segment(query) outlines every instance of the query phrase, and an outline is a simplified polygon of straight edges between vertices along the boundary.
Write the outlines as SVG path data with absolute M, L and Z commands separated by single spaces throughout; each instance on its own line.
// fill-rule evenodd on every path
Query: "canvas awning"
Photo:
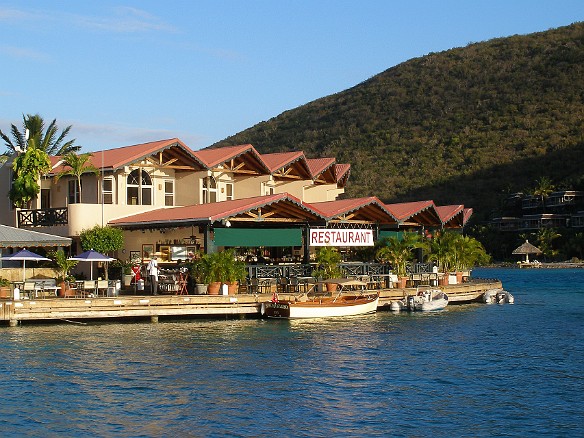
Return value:
M 268 229 L 266 228 L 216 228 L 214 231 L 214 246 L 242 247 L 283 247 L 302 246 L 302 228 L 296 228 Z
M 57 236 L 19 228 L 12 227 L 5 225 L 0 225 L 0 248 L 50 247 L 67 246 L 71 245 L 72 239 L 65 237 Z

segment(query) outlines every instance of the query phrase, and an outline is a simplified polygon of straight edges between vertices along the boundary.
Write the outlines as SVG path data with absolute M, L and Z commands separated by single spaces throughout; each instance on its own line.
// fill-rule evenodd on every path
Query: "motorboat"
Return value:
M 487 304 L 506 304 L 504 303 L 513 304 L 514 302 L 514 298 L 512 294 L 507 291 L 503 289 L 492 289 L 485 292 L 483 296 L 483 301 Z
M 376 312 L 379 300 L 379 293 L 366 293 L 349 294 L 340 293 L 335 296 L 317 296 L 309 297 L 305 295 L 299 299 L 294 299 L 280 300 L 275 293 L 271 300 L 261 304 L 261 312 L 262 316 L 269 318 L 299 319 L 306 318 L 319 318 L 338 317 L 362 315 Z
M 419 291 L 416 295 L 410 295 L 407 300 L 408 309 L 412 311 L 435 311 L 444 309 L 448 304 L 448 297 L 441 289 L 427 289 Z

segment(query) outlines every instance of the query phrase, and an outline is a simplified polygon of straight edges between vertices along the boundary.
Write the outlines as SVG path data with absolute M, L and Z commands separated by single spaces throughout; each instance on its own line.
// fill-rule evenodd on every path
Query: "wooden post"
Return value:
M 159 322 L 158 317 L 157 315 L 152 315 L 151 318 L 151 323 L 157 323 Z

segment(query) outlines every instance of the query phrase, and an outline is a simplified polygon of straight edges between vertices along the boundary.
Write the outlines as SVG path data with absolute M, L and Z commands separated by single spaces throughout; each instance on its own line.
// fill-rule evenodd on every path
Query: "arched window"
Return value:
M 213 177 L 208 176 L 203 179 L 202 196 L 202 203 L 212 203 L 217 202 L 217 183 Z
M 135 169 L 127 176 L 127 205 L 152 205 L 152 182 L 150 177 L 146 171 L 142 169 Z

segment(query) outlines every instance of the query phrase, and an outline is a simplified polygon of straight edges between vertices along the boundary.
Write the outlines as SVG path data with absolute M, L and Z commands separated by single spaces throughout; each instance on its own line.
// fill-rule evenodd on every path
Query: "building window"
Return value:
M 108 177 L 103 179 L 102 184 L 103 184 L 102 188 L 103 202 L 105 204 L 113 204 L 113 179 L 112 177 Z
M 146 171 L 141 169 L 135 169 L 127 176 L 127 205 L 152 205 L 152 182 L 150 177 Z
M 174 206 L 174 181 L 172 180 L 165 180 L 164 183 L 164 187 L 165 193 L 164 191 L 165 199 L 165 206 Z
M 80 203 L 80 194 L 78 188 L 78 184 L 77 180 L 69 180 L 68 183 L 68 202 L 69 204 Z
M 274 187 L 273 183 L 265 183 L 264 181 L 263 186 L 263 195 L 271 195 L 275 194 L 275 185 Z
M 215 179 L 209 176 L 203 179 L 202 196 L 202 203 L 212 203 L 217 202 L 217 185 Z
M 234 198 L 234 188 L 233 183 L 226 183 L 225 186 L 226 200 L 233 200 Z
M 41 209 L 46 209 L 50 208 L 51 203 L 50 202 L 50 189 L 41 189 L 40 196 L 41 194 Z

